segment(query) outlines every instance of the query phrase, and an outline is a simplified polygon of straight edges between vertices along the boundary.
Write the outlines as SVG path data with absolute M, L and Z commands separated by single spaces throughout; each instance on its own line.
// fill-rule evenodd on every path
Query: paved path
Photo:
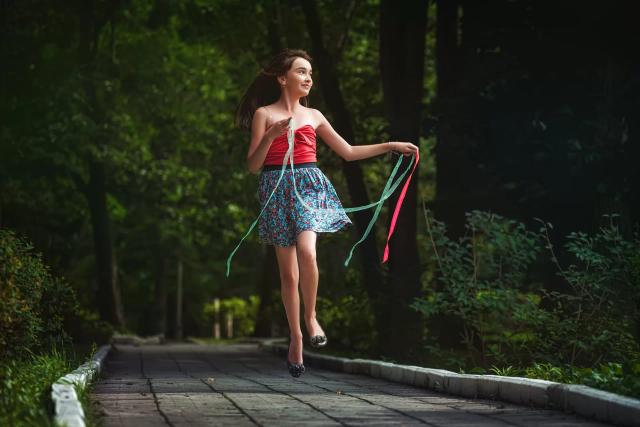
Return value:
M 102 426 L 235 426 L 324 426 L 347 425 L 386 426 L 542 426 L 602 426 L 607 425 L 557 411 L 536 409 L 496 401 L 466 399 L 368 377 L 335 372 L 309 367 L 302 377 L 295 379 L 288 374 L 283 360 L 268 352 L 259 350 L 255 344 L 204 346 L 193 344 L 172 344 L 139 347 L 120 345 L 109 356 L 103 378 L 95 386 L 90 399 L 100 415 L 99 421 Z

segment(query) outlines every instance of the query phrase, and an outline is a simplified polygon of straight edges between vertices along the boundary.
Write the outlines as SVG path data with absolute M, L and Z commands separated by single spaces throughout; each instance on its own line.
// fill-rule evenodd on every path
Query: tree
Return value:
M 318 65 L 321 89 L 325 103 L 334 119 L 333 125 L 346 141 L 354 141 L 355 137 L 351 120 L 351 115 L 347 108 L 341 91 L 333 57 L 326 48 L 323 38 L 322 24 L 315 3 L 310 0 L 301 0 L 301 5 L 305 15 L 312 46 L 312 54 Z M 376 322 L 376 326 L 380 331 L 386 321 L 384 307 L 374 302 L 382 300 L 384 296 L 382 271 L 376 246 L 374 229 L 369 236 L 361 243 L 360 257 L 363 279 L 371 301 L 375 304 L 374 309 Z M 341 166 L 347 182 L 350 198 L 354 206 L 365 205 L 369 203 L 369 197 L 364 182 L 361 168 L 357 163 L 344 161 Z M 354 216 L 358 232 L 363 234 L 372 216 L 371 210 L 355 212 Z
M 425 42 L 428 2 L 397 2 L 382 0 L 380 4 L 380 64 L 386 116 L 389 122 L 389 133 L 392 140 L 409 141 L 419 145 L 421 126 L 422 99 L 424 91 Z M 421 270 L 416 239 L 417 192 L 419 167 L 415 171 L 398 218 L 399 225 L 390 241 L 388 288 L 383 302 L 386 308 L 386 320 L 381 326 L 381 338 L 390 354 L 396 357 L 407 357 L 407 347 L 420 342 L 422 329 L 420 314 L 407 308 L 421 292 Z M 393 213 L 400 192 L 396 192 L 389 200 L 389 213 Z

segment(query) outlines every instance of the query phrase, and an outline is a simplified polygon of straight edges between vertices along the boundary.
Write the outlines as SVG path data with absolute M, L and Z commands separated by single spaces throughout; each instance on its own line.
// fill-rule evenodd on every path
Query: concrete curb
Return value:
M 111 348 L 111 344 L 107 344 L 100 347 L 90 361 L 84 363 L 73 371 L 59 378 L 52 386 L 51 397 L 54 407 L 54 424 L 57 426 L 80 427 L 85 427 L 85 414 L 76 392 L 76 387 L 84 389 L 102 369 L 106 358 Z
M 635 427 L 640 426 L 640 400 L 623 396 L 582 385 L 566 384 L 536 379 L 491 375 L 458 374 L 451 371 L 404 365 L 365 359 L 351 359 L 333 356 L 328 356 L 304 350 L 304 364 L 347 373 L 366 375 L 391 381 L 430 389 L 439 392 L 471 398 L 482 398 L 500 400 L 527 406 L 557 409 L 614 424 Z M 255 339 L 250 342 L 256 342 L 264 349 L 286 357 L 288 350 L 286 340 L 278 339 L 261 340 Z

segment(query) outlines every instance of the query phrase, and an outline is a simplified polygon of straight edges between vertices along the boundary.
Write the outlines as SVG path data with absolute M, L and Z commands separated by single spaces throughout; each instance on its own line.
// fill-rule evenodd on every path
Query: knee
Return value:
M 297 254 L 299 263 L 307 266 L 311 264 L 316 264 L 316 253 L 315 248 L 311 247 L 300 247 Z
M 281 285 L 284 287 L 295 287 L 298 285 L 299 275 L 298 277 L 298 272 L 290 270 L 288 270 L 280 273 Z

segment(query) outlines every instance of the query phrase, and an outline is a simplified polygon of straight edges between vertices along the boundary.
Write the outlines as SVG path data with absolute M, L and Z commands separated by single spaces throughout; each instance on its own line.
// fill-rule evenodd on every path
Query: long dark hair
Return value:
M 246 129 L 250 129 L 255 111 L 261 106 L 268 105 L 278 100 L 281 94 L 280 85 L 277 80 L 277 77 L 284 75 L 291 67 L 295 59 L 299 57 L 303 58 L 311 62 L 312 60 L 308 53 L 304 50 L 287 48 L 283 50 L 274 57 L 272 59 L 267 66 L 262 69 L 243 95 L 236 112 L 236 125 L 241 128 Z M 301 98 L 301 102 L 304 106 L 308 106 L 308 101 L 307 96 Z

